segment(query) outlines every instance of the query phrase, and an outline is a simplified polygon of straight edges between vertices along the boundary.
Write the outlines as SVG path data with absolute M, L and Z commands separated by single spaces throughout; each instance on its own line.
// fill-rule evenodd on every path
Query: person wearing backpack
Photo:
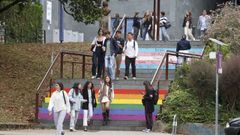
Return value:
M 160 40 L 165 41 L 169 41 L 170 39 L 170 38 L 167 32 L 167 29 L 171 27 L 171 25 L 166 16 L 165 17 L 165 12 L 162 11 L 161 13 L 160 22 Z
M 142 102 L 144 106 L 145 110 L 146 125 L 146 129 L 145 129 L 142 131 L 148 133 L 152 131 L 153 123 L 152 113 L 154 112 L 154 107 L 156 100 L 157 99 L 159 99 L 155 96 L 157 96 L 156 92 L 153 87 L 150 83 L 149 81 L 144 81 L 143 84 L 145 87 L 145 93 L 143 97 Z
M 125 56 L 125 75 L 124 79 L 127 80 L 129 77 L 129 67 L 131 63 L 132 71 L 132 76 L 134 81 L 136 78 L 136 59 L 138 55 L 138 45 L 137 41 L 134 40 L 133 37 L 134 36 L 132 32 L 129 32 L 127 36 L 127 40 L 123 49 Z
M 87 100 L 84 100 L 82 95 L 81 92 L 81 84 L 79 83 L 74 83 L 73 87 L 72 88 L 69 92 L 68 94 L 70 102 L 71 108 L 70 124 L 70 132 L 72 132 L 76 131 L 75 127 L 77 122 L 79 113 L 81 108 L 81 104 L 85 102 L 87 102 Z
M 69 114 L 70 112 L 70 105 L 69 98 L 67 94 L 64 90 L 63 84 L 59 82 L 60 83 L 56 83 L 55 88 L 56 86 L 56 91 L 51 95 L 48 107 L 49 115 L 52 115 L 52 112 L 54 112 L 53 116 L 54 118 L 54 122 L 56 130 L 56 135 L 64 135 L 63 126 L 63 124 L 66 114 Z

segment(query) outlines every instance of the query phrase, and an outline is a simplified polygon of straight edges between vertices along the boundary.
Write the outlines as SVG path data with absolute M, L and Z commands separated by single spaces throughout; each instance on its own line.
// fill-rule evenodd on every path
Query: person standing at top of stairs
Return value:
M 136 59 L 138 55 L 138 45 L 137 41 L 134 40 L 133 37 L 134 36 L 132 32 L 129 32 L 127 36 L 127 40 L 125 45 L 123 49 L 125 56 L 125 76 L 124 78 L 126 81 L 129 77 L 129 67 L 131 63 L 132 72 L 132 76 L 135 81 L 136 77 Z
M 96 74 L 98 79 L 99 78 L 101 77 L 104 66 L 104 55 L 103 46 L 105 42 L 106 37 L 104 36 L 103 29 L 100 28 L 98 31 L 98 34 L 94 39 L 91 44 L 91 51 L 93 52 L 92 63 L 92 79 L 96 78 Z M 96 73 L 96 69 L 97 71 L 99 73 Z
M 55 87 L 56 87 L 56 90 L 52 95 L 50 99 L 48 107 L 49 115 L 52 115 L 52 110 L 54 110 L 54 122 L 56 129 L 56 135 L 64 135 L 63 127 L 63 123 L 67 112 L 69 115 L 70 111 L 70 105 L 69 98 L 67 94 L 64 90 L 63 84 L 61 83 L 57 83 Z
M 114 70 L 115 71 L 114 67 L 115 61 L 115 57 L 118 51 L 118 46 L 116 40 L 113 38 L 111 36 L 109 31 L 107 31 L 106 34 L 106 38 L 105 42 L 103 46 L 103 50 L 105 55 L 105 67 L 107 75 L 113 80 L 115 79 L 115 74 Z M 101 78 L 96 78 L 99 79 Z
M 99 103 L 101 103 L 102 110 L 103 120 L 103 124 L 104 126 L 108 124 L 110 112 L 110 104 L 112 100 L 114 97 L 114 88 L 111 78 L 108 76 L 106 76 L 103 83 L 101 83 L 101 86 L 98 93 L 99 93 Z
M 116 57 L 116 70 L 115 75 L 116 73 L 115 77 L 116 75 L 116 80 L 119 80 L 120 75 L 121 71 L 120 72 L 120 67 L 122 60 L 122 56 L 124 44 L 124 40 L 125 39 L 121 38 L 121 31 L 119 30 L 116 32 L 115 39 L 117 42 L 118 47 L 118 51 Z

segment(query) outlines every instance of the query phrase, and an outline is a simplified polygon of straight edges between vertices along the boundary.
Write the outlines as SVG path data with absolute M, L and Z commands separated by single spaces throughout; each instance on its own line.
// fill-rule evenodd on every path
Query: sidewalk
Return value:
M 78 134 L 85 135 L 96 135 L 94 134 L 101 135 L 143 135 L 147 134 L 156 135 L 169 135 L 171 134 L 155 132 L 146 133 L 139 131 L 90 131 L 86 132 L 82 131 L 73 132 L 65 131 L 65 135 L 80 135 Z M 55 130 L 16 130 L 12 131 L 0 131 L 0 135 L 53 135 L 55 134 Z

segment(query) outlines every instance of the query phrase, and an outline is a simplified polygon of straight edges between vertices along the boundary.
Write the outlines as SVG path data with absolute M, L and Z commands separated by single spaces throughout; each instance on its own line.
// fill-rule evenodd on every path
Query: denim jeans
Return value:
M 170 39 L 170 38 L 165 27 L 160 27 L 160 40 L 165 41 L 169 41 Z
M 105 58 L 105 66 L 107 73 L 107 74 L 112 80 L 115 79 L 114 65 L 115 63 L 115 56 L 106 55 Z

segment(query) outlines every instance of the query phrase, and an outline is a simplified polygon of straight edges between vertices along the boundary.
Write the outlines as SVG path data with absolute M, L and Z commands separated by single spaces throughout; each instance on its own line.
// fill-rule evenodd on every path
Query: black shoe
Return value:
M 66 133 L 63 131 L 62 130 L 61 135 L 64 135 Z

